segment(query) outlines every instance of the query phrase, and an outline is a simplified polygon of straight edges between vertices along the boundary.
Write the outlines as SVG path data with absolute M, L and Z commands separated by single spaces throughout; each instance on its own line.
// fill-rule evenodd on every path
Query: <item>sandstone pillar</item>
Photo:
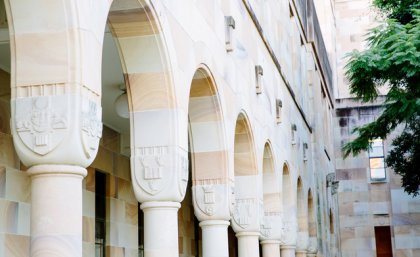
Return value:
M 38 165 L 30 168 L 27 173 L 31 176 L 32 187 L 31 220 L 31 247 L 30 252 L 32 257 L 82 257 L 82 180 L 86 173 L 86 169 L 77 166 L 63 165 Z
M 261 240 L 262 249 L 262 253 L 263 257 L 280 257 L 280 241 L 278 240 L 263 240 L 262 242 Z
M 146 202 L 141 204 L 140 208 L 144 211 L 144 252 L 146 257 L 158 257 L 163 256 L 170 257 L 174 257 L 178 256 L 178 219 L 177 212 L 181 205 L 177 202 Z
M 85 167 L 89 166 L 96 156 L 102 131 L 101 84 L 101 68 L 102 42 L 110 1 L 104 0 L 89 2 L 83 0 L 39 1 L 22 0 L 20 1 L 6 0 L 5 4 L 10 32 L 12 68 L 11 73 L 11 130 L 15 148 L 20 160 L 28 168 L 28 174 L 31 178 L 31 257 L 82 257 L 82 180 L 86 173 Z
M 280 249 L 281 257 L 293 257 L 297 256 L 295 254 L 295 249 L 296 249 L 295 245 L 281 245 Z
M 306 257 L 307 255 L 307 251 L 305 250 L 296 250 L 296 257 Z
M 230 223 L 228 221 L 220 220 L 206 220 L 199 223 L 202 230 L 202 249 L 203 257 L 228 257 L 229 255 L 228 236 L 227 229 Z
M 241 257 L 258 257 L 259 255 L 259 239 L 260 233 L 256 232 L 239 232 L 235 234 L 238 240 L 238 256 Z

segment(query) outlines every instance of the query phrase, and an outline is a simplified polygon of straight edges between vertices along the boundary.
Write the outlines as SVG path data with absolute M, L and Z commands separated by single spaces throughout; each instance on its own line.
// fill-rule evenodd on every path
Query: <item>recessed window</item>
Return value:
M 106 223 L 106 174 L 102 173 L 103 172 L 96 171 L 95 176 L 95 257 L 105 257 L 105 253 Z
M 370 175 L 371 181 L 385 181 L 386 179 L 386 172 L 384 158 L 383 140 L 381 139 L 376 139 L 371 142 L 371 148 L 368 152 L 369 156 L 369 161 Z
M 144 257 L 144 216 L 143 212 L 140 208 L 140 204 L 138 204 L 138 249 L 139 257 Z

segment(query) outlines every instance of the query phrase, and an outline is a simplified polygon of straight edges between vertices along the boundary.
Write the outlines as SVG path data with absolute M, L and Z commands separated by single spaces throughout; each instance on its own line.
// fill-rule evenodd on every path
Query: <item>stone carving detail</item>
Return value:
M 15 129 L 19 137 L 26 146 L 34 152 L 40 155 L 46 155 L 58 146 L 63 140 L 68 129 L 68 118 L 69 102 L 67 96 L 38 96 L 19 99 L 16 99 Z
M 270 221 L 267 217 L 264 217 L 260 225 L 260 231 L 263 237 L 268 238 L 271 236 L 272 225 Z
M 136 175 L 136 179 L 140 187 L 149 194 L 154 195 L 160 192 L 165 187 L 169 180 L 165 178 L 164 169 L 167 166 L 169 166 L 169 151 L 168 147 L 164 146 L 159 147 L 146 147 L 138 149 L 138 155 L 137 160 L 140 165 L 138 165 L 139 169 L 138 170 L 139 174 L 135 173 Z
M 85 153 L 88 158 L 94 157 L 98 148 L 99 142 L 102 135 L 102 123 L 101 121 L 102 111 L 101 107 L 96 104 L 96 103 L 92 101 L 84 100 L 82 107 L 81 123 L 82 135 L 82 140 Z
M 282 230 L 281 241 L 283 245 L 292 245 L 296 244 L 297 236 L 297 222 L 293 218 L 289 218 L 283 222 L 283 226 Z
M 189 169 L 189 163 L 188 159 L 187 154 L 186 152 L 180 152 L 180 154 L 179 161 L 181 162 L 180 165 L 180 177 L 179 188 L 181 196 L 184 197 L 186 192 L 186 188 L 188 183 Z
M 256 199 L 252 198 L 247 198 L 249 199 L 236 199 L 236 203 L 233 215 L 233 218 L 237 225 L 244 229 L 248 227 L 251 224 L 253 216 L 252 213 L 257 207 L 255 203 Z
M 204 207 L 205 205 L 204 211 L 207 215 L 212 216 L 214 213 L 215 196 L 215 192 L 213 186 L 209 185 L 210 186 L 206 186 L 202 187 L 202 188 L 204 195 Z
M 308 252 L 308 253 L 312 253 L 316 254 L 317 250 L 317 238 L 315 237 L 310 237 L 309 239 Z

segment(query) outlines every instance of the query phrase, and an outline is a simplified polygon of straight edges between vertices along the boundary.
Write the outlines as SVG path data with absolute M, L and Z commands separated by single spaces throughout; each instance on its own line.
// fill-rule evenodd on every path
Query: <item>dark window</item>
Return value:
M 96 171 L 95 174 L 95 257 L 105 257 L 105 249 L 106 227 L 106 174 Z
M 228 231 L 228 235 L 229 253 L 229 257 L 238 257 L 238 245 L 236 237 L 234 232 L 231 226 L 229 226 Z
M 376 249 L 377 257 L 392 257 L 392 250 L 391 237 L 390 226 L 377 226 L 379 227 L 375 227 L 375 233 Z
M 144 255 L 144 216 L 143 212 L 140 208 L 140 204 L 138 204 L 138 243 L 139 257 L 143 257 Z

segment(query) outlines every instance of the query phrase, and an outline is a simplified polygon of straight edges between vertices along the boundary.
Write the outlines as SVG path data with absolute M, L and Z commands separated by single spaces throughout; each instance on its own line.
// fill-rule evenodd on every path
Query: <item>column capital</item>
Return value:
M 200 227 L 215 226 L 224 226 L 222 227 L 226 226 L 226 227 L 230 225 L 230 223 L 229 221 L 221 220 L 204 220 L 206 221 L 201 221 L 199 224 Z
M 275 244 L 280 245 L 281 243 L 281 241 L 279 240 L 263 240 L 259 242 L 261 243 L 260 244 L 264 245 L 265 244 Z
M 240 237 L 253 236 L 258 236 L 258 237 L 260 236 L 260 232 L 244 231 L 240 231 L 242 232 L 237 232 L 236 235 L 236 237 Z
M 296 246 L 294 245 L 280 245 L 280 248 L 283 249 L 296 249 Z
M 182 205 L 178 202 L 160 202 L 156 201 L 154 202 L 145 202 L 140 205 L 140 209 L 144 210 L 151 209 L 179 209 L 181 206 Z
M 46 164 L 42 165 L 36 165 L 31 167 L 27 170 L 27 174 L 30 176 L 47 175 L 52 175 L 63 174 L 80 176 L 85 177 L 87 174 L 87 170 L 84 168 L 79 166 L 69 165 L 61 165 L 55 164 L 47 165 L 49 164 Z

